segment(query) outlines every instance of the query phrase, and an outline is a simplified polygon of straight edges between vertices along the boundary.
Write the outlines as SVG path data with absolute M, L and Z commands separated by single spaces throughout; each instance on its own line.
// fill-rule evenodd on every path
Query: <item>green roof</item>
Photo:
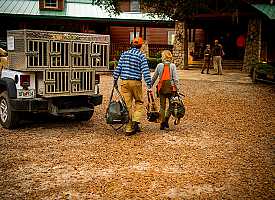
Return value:
M 269 19 L 274 20 L 275 20 L 275 5 L 271 4 L 273 5 L 269 4 L 252 4 L 252 6 L 267 16 Z
M 158 21 L 164 21 L 158 18 L 154 18 L 148 15 L 140 13 L 134 12 L 124 12 L 119 15 L 112 15 L 101 8 L 97 6 L 92 5 L 90 0 L 65 0 L 65 5 L 63 11 L 46 10 L 39 10 L 39 0 L 0 0 L 0 15 L 19 15 L 31 17 L 38 17 L 55 18 L 57 17 L 67 19 L 65 18 L 69 18 L 88 19 L 86 20 L 92 19 L 112 21 L 130 21 L 128 20 L 145 22 L 148 21 Z

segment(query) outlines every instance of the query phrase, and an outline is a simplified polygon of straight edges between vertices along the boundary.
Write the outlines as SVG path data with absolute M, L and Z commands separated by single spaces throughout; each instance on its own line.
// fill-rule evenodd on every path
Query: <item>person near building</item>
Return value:
M 223 49 L 221 43 L 220 45 L 218 40 L 215 40 L 214 45 L 212 51 L 213 61 L 213 65 L 216 72 L 215 74 L 221 75 L 223 74 L 222 65 L 222 57 L 224 54 Z
M 157 92 L 160 99 L 160 130 L 164 130 L 168 128 L 169 128 L 169 119 L 171 115 L 171 114 L 167 108 L 166 110 L 166 103 L 177 91 L 178 78 L 177 75 L 176 66 L 172 61 L 172 53 L 168 50 L 164 50 L 162 53 L 162 63 L 159 63 L 156 68 L 155 72 L 152 78 L 152 87 L 158 78 L 158 81 L 159 79 L 157 86 Z
M 142 74 L 145 81 L 147 89 L 147 92 L 152 92 L 151 87 L 151 77 L 149 68 L 147 60 L 144 54 L 140 50 L 143 42 L 142 38 L 134 38 L 130 49 L 122 53 L 122 54 L 119 60 L 118 65 L 113 73 L 114 84 L 117 88 L 118 78 L 120 78 L 121 93 L 124 99 L 129 112 L 130 119 L 128 124 L 126 126 L 126 135 L 130 136 L 135 134 L 141 132 L 140 121 L 143 114 L 144 107 L 143 105 Z
M 202 66 L 202 69 L 201 73 L 204 74 L 204 71 L 207 67 L 207 74 L 209 74 L 210 67 L 211 61 L 211 53 L 210 44 L 208 44 L 207 43 L 206 48 L 204 51 L 204 62 Z

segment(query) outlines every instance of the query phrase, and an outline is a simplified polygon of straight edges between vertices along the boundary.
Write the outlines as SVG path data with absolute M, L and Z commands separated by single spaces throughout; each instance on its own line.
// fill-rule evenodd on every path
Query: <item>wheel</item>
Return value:
M 15 112 L 11 110 L 11 106 L 9 100 L 8 93 L 5 91 L 0 94 L 0 121 L 1 125 L 5 128 L 10 129 L 17 127 L 20 119 L 19 117 L 19 113 Z
M 90 119 L 93 115 L 94 111 L 93 107 L 90 111 L 85 111 L 73 114 L 75 115 L 75 119 L 79 121 L 86 121 L 90 120 Z

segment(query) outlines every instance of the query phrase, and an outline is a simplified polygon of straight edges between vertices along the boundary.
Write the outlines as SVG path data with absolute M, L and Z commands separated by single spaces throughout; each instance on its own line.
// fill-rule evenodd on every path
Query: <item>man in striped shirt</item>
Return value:
M 113 74 L 114 84 L 117 85 L 118 78 L 120 77 L 121 81 L 120 80 L 121 86 L 121 93 L 126 103 L 129 112 L 130 120 L 126 127 L 126 135 L 130 136 L 138 132 L 141 132 L 140 125 L 140 120 L 143 114 L 143 101 L 142 78 L 142 74 L 145 81 L 148 92 L 152 92 L 151 87 L 151 76 L 146 57 L 140 50 L 142 43 L 142 38 L 134 38 L 131 49 L 122 53 L 122 54 L 119 60 L 118 65 Z M 135 104 L 135 109 L 132 109 L 133 103 L 133 99 Z

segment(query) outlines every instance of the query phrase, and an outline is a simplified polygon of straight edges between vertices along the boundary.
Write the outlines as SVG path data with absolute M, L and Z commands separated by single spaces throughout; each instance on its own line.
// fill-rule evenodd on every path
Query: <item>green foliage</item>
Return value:
M 120 60 L 119 59 L 121 55 L 124 51 L 122 50 L 116 50 L 114 53 L 114 57 L 116 60 Z
M 117 67 L 118 63 L 118 61 L 110 61 L 109 64 L 109 70 L 113 70 Z
M 148 64 L 150 69 L 155 69 L 157 65 L 157 64 L 161 62 L 161 59 L 159 58 L 148 58 Z
M 255 82 L 258 80 L 270 82 L 270 81 L 274 83 L 275 81 L 275 66 L 271 66 L 273 65 L 266 63 L 262 63 L 258 62 L 260 63 L 256 63 L 251 66 L 252 70 L 252 81 Z
M 168 17 L 174 20 L 184 20 L 189 17 L 193 15 L 193 14 L 199 8 L 197 7 L 199 0 L 143 0 L 142 2 L 142 6 L 145 11 L 154 15 L 156 15 L 163 18 Z
M 226 10 L 231 11 L 235 11 L 239 4 L 239 0 L 220 0 L 217 5 L 217 0 L 141 0 L 141 9 L 153 16 L 157 16 L 163 18 L 169 18 L 175 20 L 183 21 L 187 19 L 191 19 L 197 14 L 207 13 L 212 12 L 217 12 Z M 99 6 L 106 9 L 109 13 L 118 14 L 121 12 L 120 3 L 124 0 L 90 0 L 91 3 Z
M 141 8 L 147 12 L 148 13 L 150 13 L 155 16 L 156 15 L 163 18 L 167 18 L 168 17 L 174 20 L 183 20 L 191 16 L 195 13 L 197 13 L 200 8 L 201 8 L 201 4 L 202 0 L 145 0 L 141 1 Z M 111 13 L 118 14 L 121 12 L 120 4 L 121 0 L 91 0 L 91 3 L 99 6 L 106 9 L 107 11 Z M 208 7 L 204 7 L 204 9 L 206 8 Z M 209 10 L 208 8 L 207 11 Z
M 121 12 L 120 5 L 120 0 L 90 0 L 92 4 L 96 5 L 102 8 L 103 8 L 110 13 L 116 14 L 117 15 Z
M 255 67 L 256 67 L 257 73 L 262 74 L 275 74 L 275 67 L 272 66 L 272 65 L 265 63 L 257 63 Z
M 161 56 L 162 51 L 158 51 L 153 57 L 158 58 L 156 59 L 161 59 L 162 55 Z

